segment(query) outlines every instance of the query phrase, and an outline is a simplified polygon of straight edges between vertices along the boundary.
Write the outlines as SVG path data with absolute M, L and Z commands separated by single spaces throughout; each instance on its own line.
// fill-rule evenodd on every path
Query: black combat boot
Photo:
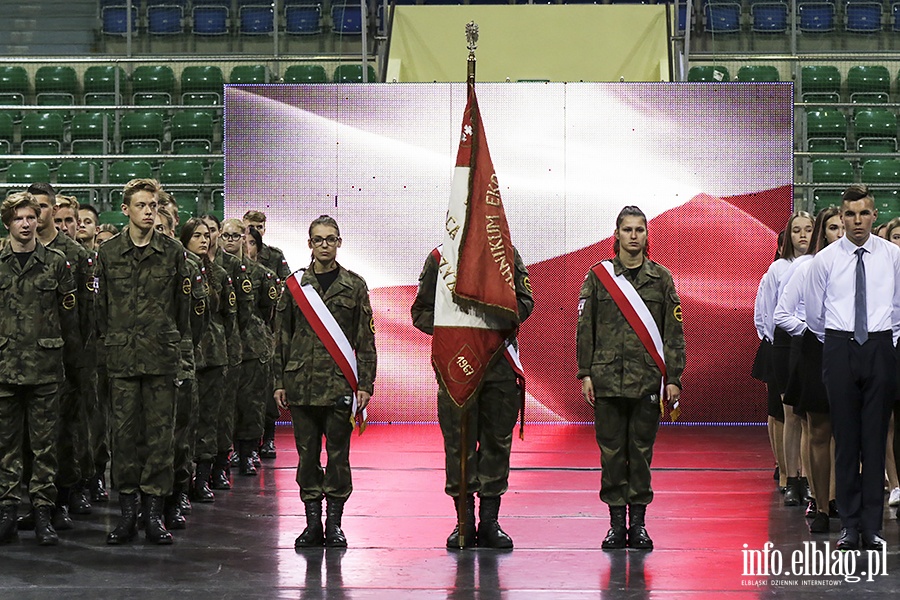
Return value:
M 602 549 L 620 549 L 626 547 L 627 539 L 626 517 L 627 511 L 627 506 L 615 506 L 609 505 L 610 521 L 610 528 L 601 545 Z
M 210 474 L 210 487 L 215 490 L 227 490 L 231 489 L 231 484 L 227 472 L 229 465 L 228 450 L 217 454 L 214 461 L 212 470 Z
M 18 517 L 17 524 L 17 529 L 20 531 L 30 531 L 34 529 L 34 510 L 32 505 L 27 512 L 23 516 Z
M 68 506 L 70 515 L 87 515 L 92 513 L 92 507 L 89 498 L 89 494 L 86 481 L 81 481 L 73 487 L 70 491 Z
M 257 443 L 253 441 L 240 440 L 238 443 L 240 449 L 239 452 L 240 457 L 239 464 L 240 474 L 244 476 L 254 476 L 258 475 L 258 471 L 253 459 L 254 452 L 250 449 Z
M 474 495 L 467 495 L 464 500 L 466 504 L 465 510 L 464 548 L 476 547 L 475 502 Z M 460 549 L 460 542 L 458 516 L 458 499 L 454 499 L 454 506 L 456 510 L 457 519 L 457 523 L 446 542 L 447 549 Z
M 183 515 L 188 515 L 192 514 L 192 505 L 187 491 L 190 485 L 189 481 L 188 483 L 176 484 L 173 493 L 179 503 Z
M 341 528 L 342 517 L 345 500 L 341 499 L 327 498 L 325 529 L 325 546 L 343 548 L 347 547 L 347 540 Z
M 39 546 L 49 546 L 58 545 L 59 541 L 58 536 L 51 523 L 52 517 L 53 507 L 48 505 L 40 505 L 35 508 L 35 535 Z
M 510 536 L 503 531 L 498 522 L 499 512 L 501 501 L 501 497 L 481 497 L 479 507 L 479 522 L 477 532 L 477 539 L 479 547 L 499 549 L 509 549 L 513 548 L 513 541 Z
M 788 477 L 786 489 L 784 494 L 783 505 L 786 506 L 800 506 L 803 492 L 799 477 Z
M 646 530 L 645 525 L 645 521 L 646 505 L 638 504 L 629 504 L 629 512 L 628 547 L 634 549 L 649 550 L 653 548 L 653 543 Z
M 166 528 L 172 530 L 179 530 L 186 529 L 186 519 L 183 513 L 183 508 L 180 502 L 180 496 L 178 492 L 173 492 L 173 494 L 165 498 L 164 509 L 164 518 Z M 147 530 L 149 536 L 149 526 Z
M 14 541 L 18 538 L 17 505 L 13 504 L 4 504 L 0 506 L 0 544 L 10 543 Z
M 212 461 L 203 461 L 197 463 L 195 474 L 192 484 L 191 491 L 191 495 L 195 501 L 203 503 L 209 503 L 214 502 L 215 498 L 213 491 L 210 488 L 210 476 L 212 469 Z
M 149 495 L 145 497 L 144 507 L 145 527 L 145 534 L 146 540 L 159 545 L 167 545 L 173 543 L 173 538 L 171 533 L 165 527 L 162 520 L 165 501 L 165 497 L 153 495 Z
M 129 493 L 131 494 L 119 493 L 119 500 L 121 515 L 120 519 L 117 525 L 107 536 L 107 544 L 114 545 L 118 545 L 132 541 L 137 536 L 137 505 L 138 497 L 137 493 Z
M 324 545 L 325 541 L 322 520 L 322 500 L 304 502 L 306 518 L 306 526 L 302 533 L 295 539 L 295 548 L 319 547 Z
M 264 439 L 259 451 L 260 457 L 264 459 L 273 459 L 277 458 L 277 454 L 275 446 L 274 439 Z
M 109 496 L 106 487 L 104 474 L 102 471 L 97 473 L 89 480 L 90 498 L 92 503 L 107 503 L 109 500 Z
M 70 530 L 74 528 L 74 524 L 69 515 L 69 502 L 71 494 L 70 488 L 64 487 L 60 487 L 58 490 L 56 505 L 52 515 L 52 524 L 55 530 L 60 531 Z

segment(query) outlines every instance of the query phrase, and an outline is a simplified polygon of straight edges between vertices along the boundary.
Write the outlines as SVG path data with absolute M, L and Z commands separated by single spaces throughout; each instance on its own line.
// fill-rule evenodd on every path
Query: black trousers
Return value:
M 828 331 L 826 335 L 823 351 L 823 379 L 830 404 L 832 425 L 835 442 L 836 499 L 843 527 L 857 529 L 864 533 L 880 532 L 883 519 L 885 454 L 887 430 L 897 388 L 896 360 L 890 331 L 873 333 L 864 345 L 860 345 L 846 333 Z

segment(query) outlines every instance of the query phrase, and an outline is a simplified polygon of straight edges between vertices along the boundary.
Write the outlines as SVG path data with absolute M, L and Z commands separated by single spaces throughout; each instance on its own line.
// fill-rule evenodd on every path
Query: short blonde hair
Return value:
M 154 179 L 139 178 L 141 179 L 133 179 L 126 183 L 123 189 L 123 203 L 129 205 L 134 194 L 140 191 L 147 191 L 153 193 L 158 202 L 161 187 L 158 181 Z
M 41 209 L 39 203 L 31 193 L 25 192 L 15 192 L 6 197 L 0 206 L 0 219 L 4 225 L 9 226 L 18 209 L 23 208 L 30 208 L 34 210 L 37 219 L 40 217 Z
M 77 213 L 80 208 L 80 205 L 75 196 L 57 195 L 56 198 L 55 206 L 59 208 L 70 208 Z

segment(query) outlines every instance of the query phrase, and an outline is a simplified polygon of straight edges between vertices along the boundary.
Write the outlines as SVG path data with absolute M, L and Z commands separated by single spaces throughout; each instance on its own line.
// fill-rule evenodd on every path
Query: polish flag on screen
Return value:
M 461 407 L 479 390 L 486 371 L 502 352 L 505 339 L 514 333 L 518 324 L 513 247 L 495 173 L 482 126 L 474 85 L 470 84 L 447 214 L 435 301 L 434 332 L 432 338 L 432 362 L 439 378 L 453 400 Z

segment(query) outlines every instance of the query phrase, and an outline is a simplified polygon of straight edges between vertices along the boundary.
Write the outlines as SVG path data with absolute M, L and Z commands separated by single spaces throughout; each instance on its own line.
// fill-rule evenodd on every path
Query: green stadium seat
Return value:
M 17 184 L 26 187 L 35 182 L 50 182 L 50 168 L 47 163 L 39 161 L 30 161 L 28 162 L 15 162 L 8 168 L 6 179 L 8 184 Z
M 182 104 L 195 105 L 222 105 L 224 78 L 221 68 L 214 66 L 188 66 L 183 69 L 181 76 L 181 93 Z
M 229 83 L 234 84 L 263 84 L 268 83 L 268 68 L 264 65 L 238 65 L 231 70 L 229 78 Z
M 165 66 L 142 65 L 135 68 L 132 74 L 133 103 L 137 105 L 168 105 L 172 103 L 172 98 L 175 93 L 175 76 L 172 68 Z
M 737 79 L 740 82 L 776 82 L 780 81 L 780 77 L 777 67 L 770 65 L 744 65 L 738 70 Z
M 14 138 L 14 120 L 11 114 L 0 112 L 0 154 L 11 154 Z M 4 170 L 9 167 L 9 163 L 0 161 L 0 170 Z
M 220 187 L 224 185 L 224 161 L 220 160 L 216 160 L 211 164 L 210 173 L 210 182 L 219 185 L 212 192 L 212 202 L 214 211 L 220 211 L 224 212 L 224 190 Z
M 816 214 L 823 209 L 832 206 L 841 206 L 843 189 L 834 188 L 832 189 L 816 189 L 813 193 L 813 201 L 814 211 Z
M 211 152 L 214 135 L 214 127 L 213 120 L 206 111 L 183 111 L 175 114 L 172 119 L 171 130 L 172 150 L 174 154 L 196 154 L 207 153 Z
M 125 95 L 127 84 L 127 75 L 122 67 L 94 65 L 87 68 L 83 76 L 83 100 L 85 105 L 92 105 L 96 106 L 120 104 Z M 116 86 L 118 76 L 118 92 Z
M 854 179 L 853 165 L 848 160 L 840 158 L 823 158 L 812 161 L 812 181 L 815 183 L 843 183 L 848 184 L 853 183 Z
M 72 142 L 88 140 L 101 141 L 112 138 L 114 130 L 112 121 L 107 113 L 101 112 L 86 112 L 74 114 L 70 128 L 70 134 Z
M 124 160 L 111 163 L 109 170 L 109 183 L 124 184 L 132 179 L 139 178 L 152 178 L 153 174 L 153 170 L 150 164 L 146 161 L 134 160 Z
M 825 138 L 846 140 L 848 131 L 848 127 L 846 115 L 842 112 L 836 109 L 828 108 L 811 108 L 806 110 L 806 136 L 808 139 L 817 138 Z
M 200 187 L 204 182 L 204 166 L 200 161 L 184 160 L 170 160 L 163 164 L 160 170 L 160 182 L 164 187 L 172 185 L 196 185 L 198 188 L 180 188 L 169 190 L 175 198 L 181 210 L 192 215 L 197 215 L 200 197 Z
M 807 141 L 807 150 L 810 152 L 846 152 L 846 141 L 842 138 L 809 138 Z
M 121 152 L 134 154 L 141 153 L 160 153 L 165 130 L 165 123 L 162 113 L 155 111 L 136 111 L 125 113 L 120 122 Z
M 22 148 L 22 154 L 60 154 L 64 134 L 64 118 L 57 112 L 48 113 L 30 112 L 23 117 L 21 128 Z
M 99 214 L 98 217 L 99 224 L 109 224 L 114 225 L 121 230 L 128 225 L 128 217 L 120 210 L 112 210 L 110 211 L 104 211 Z
M 892 159 L 870 159 L 862 166 L 861 173 L 861 179 L 866 183 L 896 183 L 900 188 L 900 160 Z M 877 197 L 878 193 L 876 190 L 875 194 Z
M 889 102 L 891 81 L 890 74 L 887 68 L 883 66 L 855 66 L 848 69 L 847 82 L 847 87 L 851 102 Z
M 0 65 L 0 105 L 9 105 L 13 106 L 25 104 L 30 94 L 30 85 L 27 71 L 22 66 L 6 66 Z M 13 117 L 14 121 L 19 122 L 22 118 L 22 114 L 19 110 L 8 113 Z
M 89 186 L 102 180 L 102 168 L 100 164 L 92 161 L 86 161 L 66 160 L 61 163 L 57 171 L 57 177 L 56 184 L 61 193 L 74 195 L 81 200 L 88 197 L 92 203 L 96 200 L 97 191 Z
M 880 153 L 884 154 L 897 152 L 897 140 L 893 138 L 879 138 L 875 137 L 869 138 L 862 138 L 857 141 L 857 151 L 861 153 Z
M 299 83 L 323 83 L 327 82 L 327 76 L 324 68 L 320 65 L 308 65 L 302 64 L 300 65 L 291 65 L 285 71 L 283 78 L 284 83 L 296 84 Z
M 823 101 L 840 102 L 841 74 L 837 67 L 832 65 L 813 65 L 803 67 L 801 73 L 801 82 L 802 98 L 804 102 Z
M 363 82 L 363 75 L 362 66 L 357 64 L 352 64 L 348 65 L 339 65 L 335 70 L 333 80 L 336 83 L 359 83 Z M 375 70 L 371 65 L 368 65 L 367 71 L 368 83 L 377 82 Z
M 896 139 L 898 130 L 898 122 L 896 113 L 890 110 L 881 108 L 860 108 L 855 111 L 853 119 L 854 127 L 854 131 L 857 139 L 868 137 L 883 138 L 892 138 Z
M 70 105 L 75 103 L 75 97 L 78 92 L 78 79 L 74 68 L 69 66 L 42 66 L 37 70 L 34 81 L 36 105 Z
M 723 66 L 711 65 L 702 65 L 689 68 L 687 82 L 713 82 L 711 83 L 727 82 L 731 80 L 730 74 L 727 68 Z

